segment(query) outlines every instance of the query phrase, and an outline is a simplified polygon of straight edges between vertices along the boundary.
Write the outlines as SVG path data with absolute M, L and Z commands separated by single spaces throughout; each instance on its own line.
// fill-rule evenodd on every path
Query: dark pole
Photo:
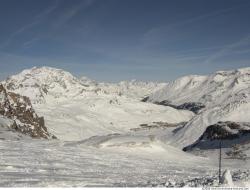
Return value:
M 221 184 L 221 150 L 222 146 L 221 148 L 222 144 L 222 140 L 220 138 L 219 147 L 219 184 Z

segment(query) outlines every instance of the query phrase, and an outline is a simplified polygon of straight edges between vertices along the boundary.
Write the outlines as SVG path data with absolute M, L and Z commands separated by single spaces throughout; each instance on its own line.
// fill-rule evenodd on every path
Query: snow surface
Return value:
M 163 151 L 156 151 L 152 152 L 147 149 L 131 149 L 128 151 L 120 148 L 120 151 L 112 149 L 105 149 L 88 146 L 72 144 L 70 142 L 37 140 L 29 140 L 15 141 L 1 141 L 0 146 L 1 153 L 0 158 L 0 187 L 81 187 L 85 186 L 92 187 L 103 186 L 110 187 L 114 186 L 118 187 L 149 186 L 173 186 L 177 187 L 186 186 L 202 186 L 202 182 L 211 178 L 214 185 L 218 184 L 217 180 L 217 164 L 214 160 L 190 155 L 172 147 Z M 231 171 L 246 176 L 239 178 L 241 181 L 237 181 L 242 187 L 248 180 L 246 166 L 250 166 L 243 162 L 225 161 L 223 167 L 230 168 Z M 175 159 L 169 159 L 169 155 L 175 157 Z M 237 163 L 237 170 L 235 169 Z
M 49 131 L 60 139 L 63 140 L 82 140 L 97 135 L 102 135 L 114 133 L 123 133 L 128 131 L 133 128 L 139 127 L 140 124 L 149 123 L 153 121 L 164 121 L 170 123 L 178 123 L 183 121 L 187 121 L 193 117 L 193 113 L 188 111 L 181 111 L 168 107 L 159 106 L 152 104 L 148 104 L 140 102 L 139 101 L 121 97 L 119 98 L 112 96 L 94 96 L 65 101 L 44 104 L 36 104 L 34 106 L 38 114 L 43 115 L 45 119 L 45 123 Z

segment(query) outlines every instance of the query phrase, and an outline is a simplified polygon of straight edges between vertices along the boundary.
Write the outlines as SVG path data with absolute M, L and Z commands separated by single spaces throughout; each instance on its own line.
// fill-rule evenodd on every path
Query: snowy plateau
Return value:
M 250 187 L 250 68 L 244 68 L 231 71 L 220 71 L 207 76 L 192 75 L 183 77 L 169 83 L 142 82 L 134 80 L 117 83 L 100 83 L 85 77 L 75 77 L 68 72 L 56 68 L 44 67 L 39 68 L 35 67 L 9 77 L 1 82 L 0 99 L 0 187 L 192 187 L 215 186 L 231 186 Z M 222 142 L 222 156 L 223 184 L 218 183 L 218 155 L 220 142 Z

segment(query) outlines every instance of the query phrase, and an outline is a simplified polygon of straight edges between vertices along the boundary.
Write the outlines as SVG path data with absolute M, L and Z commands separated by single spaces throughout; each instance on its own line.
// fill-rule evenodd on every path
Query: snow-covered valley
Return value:
M 6 103 L 3 98 L 1 103 L 4 114 L 0 117 L 0 147 L 1 151 L 0 160 L 0 186 L 16 186 L 21 187 L 28 186 L 37 187 L 58 186 L 62 187 L 97 186 L 174 186 L 178 187 L 189 186 L 218 186 L 218 146 L 216 147 L 217 140 L 212 138 L 221 135 L 224 139 L 240 146 L 240 150 L 244 158 L 231 155 L 237 151 L 232 147 L 223 147 L 223 169 L 230 169 L 235 185 L 249 186 L 250 174 L 250 166 L 249 161 L 250 151 L 248 122 L 249 122 L 250 69 L 248 68 L 231 71 L 218 72 L 209 76 L 190 76 L 182 78 L 170 83 L 157 83 L 132 81 L 115 84 L 95 82 L 85 77 L 78 78 L 63 70 L 46 67 L 29 69 L 8 78 L 2 83 L 6 91 L 29 97 L 36 115 L 43 117 L 48 134 L 54 135 L 58 139 L 33 139 L 29 136 L 15 131 L 15 127 L 9 128 L 10 123 L 16 121 L 15 117 L 4 112 Z M 195 143 L 199 145 L 205 140 L 210 148 L 200 149 L 194 146 L 188 152 L 184 152 L 183 148 Z M 222 130 L 217 130 L 220 126 L 215 125 L 220 121 L 241 122 L 221 126 Z M 26 117 L 17 112 L 19 119 Z M 206 131 L 210 125 L 214 125 L 212 130 Z M 33 132 L 34 128 L 30 126 L 29 131 Z M 13 104 L 13 110 L 19 107 Z

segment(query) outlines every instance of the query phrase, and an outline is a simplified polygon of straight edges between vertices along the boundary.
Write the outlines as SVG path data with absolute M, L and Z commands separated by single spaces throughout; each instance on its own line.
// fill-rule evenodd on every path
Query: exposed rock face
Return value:
M 172 128 L 176 128 L 183 127 L 187 122 L 174 123 L 173 125 L 173 123 L 161 122 L 153 122 L 149 124 L 140 124 L 140 127 L 138 128 L 132 128 L 129 130 L 134 131 L 148 130 L 155 129 L 159 129 Z
M 159 102 L 152 102 L 159 105 L 162 105 L 172 107 L 176 109 L 183 110 L 188 110 L 194 112 L 196 114 L 198 114 L 204 107 L 205 109 L 205 105 L 203 103 L 197 102 L 187 102 L 179 105 L 175 105 L 170 102 L 171 101 L 166 100 Z M 147 102 L 149 98 L 150 97 L 146 97 L 140 101 L 142 101 L 143 102 Z
M 141 101 L 143 102 L 147 102 L 149 100 L 149 96 L 144 97 Z
M 219 141 L 222 140 L 222 147 L 226 148 L 230 148 L 234 145 L 237 144 L 241 144 L 250 143 L 250 123 L 242 122 L 236 122 L 227 121 L 223 122 L 219 122 L 213 125 L 208 126 L 204 133 L 202 135 L 196 142 L 191 145 L 188 146 L 183 149 L 185 151 L 192 150 L 193 148 L 206 149 L 218 148 L 219 146 Z
M 205 105 L 199 102 L 189 102 L 182 104 L 178 106 L 177 105 L 177 109 L 182 109 L 191 111 L 195 113 L 196 114 L 198 114 L 200 110 L 201 110 L 206 107 L 205 106 Z
M 51 138 L 49 137 L 55 138 L 55 136 L 51 136 L 48 132 L 46 126 L 45 128 L 44 118 L 37 115 L 34 110 L 28 97 L 22 96 L 19 95 L 11 92 L 7 92 L 5 88 L 4 88 L 2 84 L 0 84 L 0 115 L 1 115 L 14 121 L 10 128 L 21 133 L 28 135 L 34 138 L 47 138 L 45 139 Z
M 227 122 L 219 122 L 213 125 L 208 126 L 206 130 L 202 136 L 201 135 L 201 139 L 206 140 L 225 139 L 232 139 L 237 138 L 244 134 L 250 133 L 250 124 L 248 123 L 242 123 L 226 121 Z

